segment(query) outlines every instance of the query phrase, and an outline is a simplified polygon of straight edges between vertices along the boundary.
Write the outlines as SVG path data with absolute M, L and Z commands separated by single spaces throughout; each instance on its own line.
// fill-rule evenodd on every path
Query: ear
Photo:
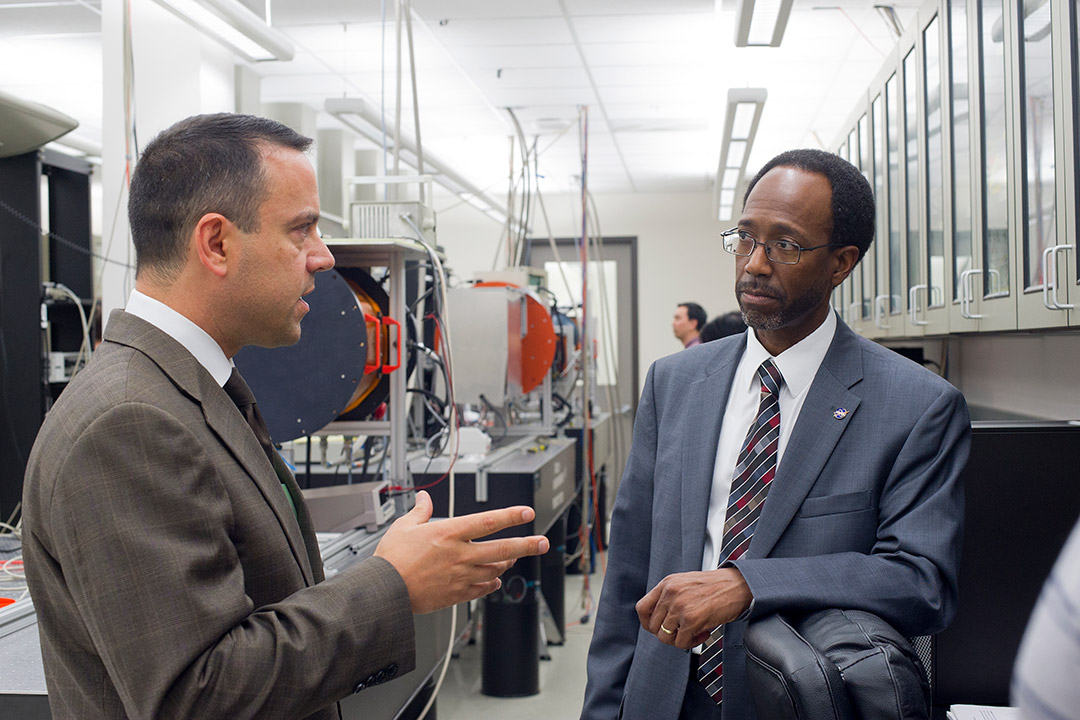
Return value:
M 226 274 L 227 266 L 227 251 L 230 247 L 229 238 L 236 231 L 235 227 L 227 218 L 217 213 L 207 213 L 199 219 L 192 234 L 192 238 L 199 261 L 205 268 L 215 275 L 222 277 Z
M 834 264 L 832 275 L 832 281 L 833 287 L 839 286 L 849 275 L 859 260 L 859 251 L 856 246 L 848 245 L 833 251 L 832 256 Z

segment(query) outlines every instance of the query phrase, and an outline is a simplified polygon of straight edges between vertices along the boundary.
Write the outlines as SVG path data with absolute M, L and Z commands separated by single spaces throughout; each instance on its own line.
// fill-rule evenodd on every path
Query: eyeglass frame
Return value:
M 828 247 L 843 247 L 844 243 L 837 243 L 833 242 L 811 247 L 802 247 L 796 241 L 789 239 L 782 240 L 793 244 L 799 250 L 799 256 L 792 262 L 774 259 L 770 253 L 770 243 L 775 243 L 779 240 L 770 240 L 760 241 L 747 231 L 734 227 L 720 234 L 723 248 L 729 253 L 738 257 L 751 257 L 759 246 L 764 248 L 767 259 L 772 263 L 790 265 L 797 265 L 801 259 L 802 253 Z M 727 238 L 738 233 L 745 235 L 752 241 L 753 245 L 749 253 L 743 254 L 728 248 L 727 243 L 722 241 Z

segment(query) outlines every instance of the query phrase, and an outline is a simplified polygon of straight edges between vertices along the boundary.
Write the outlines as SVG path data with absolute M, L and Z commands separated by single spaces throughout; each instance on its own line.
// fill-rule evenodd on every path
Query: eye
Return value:
M 802 247 L 795 242 L 788 239 L 778 239 L 773 241 L 773 245 L 776 250 L 783 252 L 798 252 Z

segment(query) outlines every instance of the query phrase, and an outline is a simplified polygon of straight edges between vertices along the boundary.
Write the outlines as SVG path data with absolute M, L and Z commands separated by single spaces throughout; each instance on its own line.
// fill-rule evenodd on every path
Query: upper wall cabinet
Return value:
M 1075 242 L 1066 241 L 1065 232 L 1063 187 L 1068 165 L 1064 160 L 1064 127 L 1062 122 L 1066 90 L 1062 63 L 1067 64 L 1066 44 L 1059 31 L 1068 10 L 1063 4 L 1051 1 L 1013 0 L 1008 16 L 1015 30 L 1011 56 L 1018 97 L 1018 130 L 1013 147 L 1018 169 L 1013 200 L 1014 209 L 1020 219 L 1017 236 L 1019 256 L 1014 271 L 1018 292 L 1018 322 L 1020 328 L 1036 328 L 1068 325 L 1070 316 L 1070 275 L 1075 276 Z
M 1080 20 L 1077 0 L 933 0 L 921 8 L 832 146 L 864 172 L 876 195 L 877 221 L 874 246 L 836 295 L 833 300 L 847 322 L 871 338 L 1080 326 L 1080 183 L 1076 177 L 1080 159 Z

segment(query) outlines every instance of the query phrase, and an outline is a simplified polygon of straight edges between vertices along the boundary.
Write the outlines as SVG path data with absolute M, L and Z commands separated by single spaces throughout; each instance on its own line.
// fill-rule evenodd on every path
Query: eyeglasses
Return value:
M 830 246 L 841 246 L 841 243 L 829 243 L 812 247 L 802 247 L 792 240 L 783 238 L 764 241 L 759 241 L 747 232 L 738 228 L 733 228 L 721 234 L 724 250 L 737 256 L 750 257 L 759 245 L 764 247 L 766 256 L 773 263 L 794 265 L 798 263 L 802 253 Z

